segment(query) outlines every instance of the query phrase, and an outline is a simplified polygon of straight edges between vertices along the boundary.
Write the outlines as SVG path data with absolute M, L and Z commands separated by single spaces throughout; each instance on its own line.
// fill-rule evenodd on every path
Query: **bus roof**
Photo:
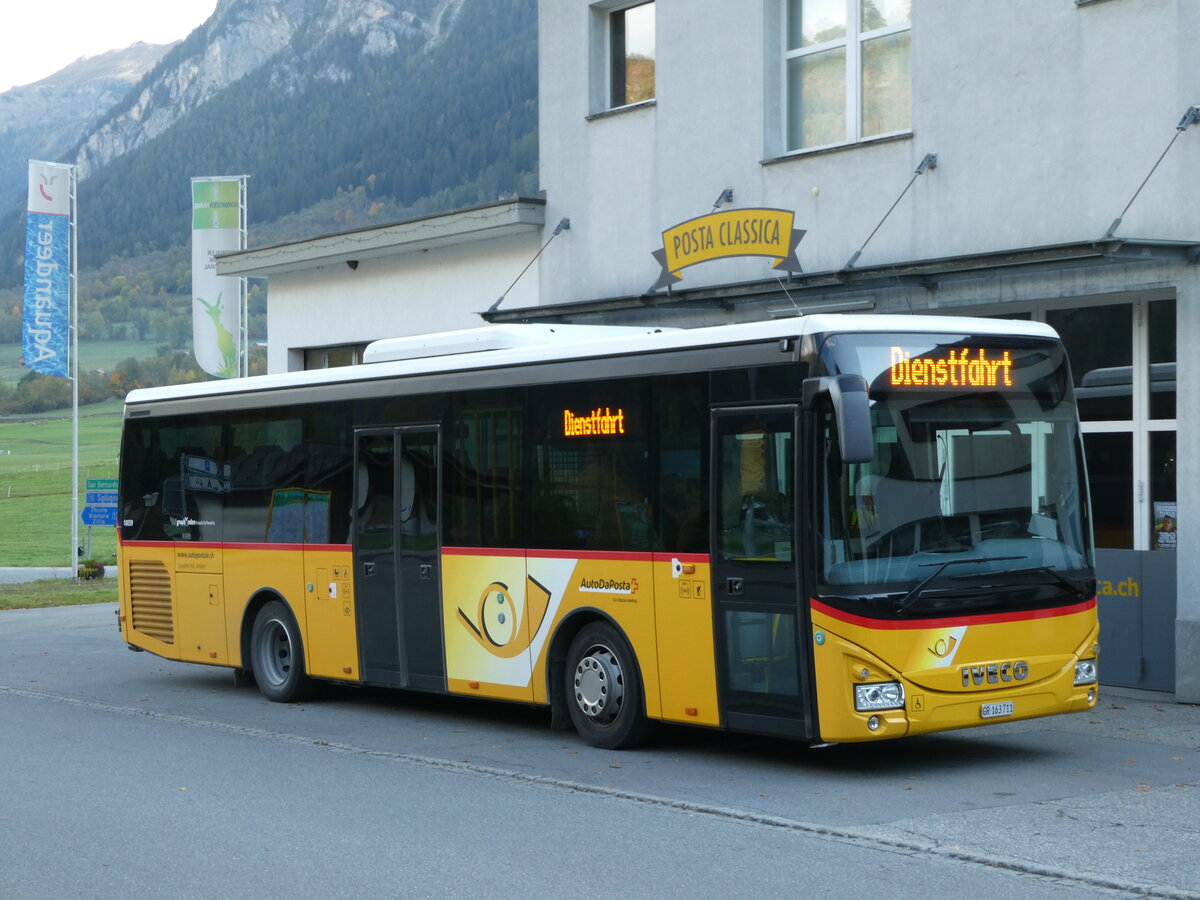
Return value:
M 427 358 L 460 354 L 541 346 L 557 343 L 593 341 L 626 336 L 674 331 L 679 329 L 650 327 L 560 324 L 499 324 L 469 329 L 377 340 L 366 347 L 363 357 L 363 363 L 373 363 Z
M 340 384 L 409 376 L 514 367 L 567 360 L 605 358 L 798 338 L 825 333 L 930 333 L 1027 336 L 1057 339 L 1057 333 L 1045 323 L 1018 320 L 939 316 L 818 314 L 690 329 L 615 326 L 505 325 L 380 341 L 368 346 L 367 359 L 385 360 L 344 367 L 301 371 L 133 390 L 125 397 L 127 406 L 171 400 L 251 393 L 307 386 Z M 527 329 L 541 341 L 518 337 L 519 329 Z

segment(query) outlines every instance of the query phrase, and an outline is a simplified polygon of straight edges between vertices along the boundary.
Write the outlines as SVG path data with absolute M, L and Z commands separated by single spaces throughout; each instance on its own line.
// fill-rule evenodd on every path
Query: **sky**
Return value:
M 217 0 L 55 0 L 46 3 L 28 0 L 3 0 L 0 12 L 0 94 L 17 85 L 30 84 L 51 75 L 83 56 L 95 56 L 111 50 L 123 49 L 138 41 L 161 44 L 183 39 L 213 13 Z

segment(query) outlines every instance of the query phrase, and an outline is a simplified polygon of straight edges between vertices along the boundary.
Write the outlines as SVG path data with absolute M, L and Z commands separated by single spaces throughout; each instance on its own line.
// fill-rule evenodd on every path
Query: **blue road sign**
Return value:
M 115 526 L 117 522 L 117 506 L 85 506 L 81 511 L 81 519 L 86 526 Z
M 90 506 L 117 506 L 117 491 L 101 491 L 87 490 L 85 496 L 85 503 Z

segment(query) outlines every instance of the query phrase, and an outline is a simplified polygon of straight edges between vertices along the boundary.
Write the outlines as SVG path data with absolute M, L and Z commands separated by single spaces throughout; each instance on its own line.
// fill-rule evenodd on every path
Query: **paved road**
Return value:
M 865 747 L 845 746 L 816 751 L 785 743 L 675 729 L 646 750 L 618 754 L 586 747 L 573 734 L 550 732 L 540 711 L 390 692 L 338 689 L 302 706 L 268 704 L 253 690 L 234 688 L 228 671 L 173 663 L 123 649 L 110 605 L 0 613 L 0 830 L 0 896 L 533 896 L 596 893 L 618 896 L 810 895 L 857 898 L 881 891 L 900 897 L 1200 897 L 1200 710 L 1154 695 L 1108 693 L 1095 713 Z

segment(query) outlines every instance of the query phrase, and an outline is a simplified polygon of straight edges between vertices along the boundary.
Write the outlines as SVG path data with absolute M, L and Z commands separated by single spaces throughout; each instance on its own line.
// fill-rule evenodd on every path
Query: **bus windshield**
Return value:
M 1024 336 L 836 335 L 827 339 L 821 356 L 828 372 L 863 374 L 869 386 L 874 454 L 870 463 L 848 464 L 840 459 L 833 417 L 825 416 L 821 473 L 821 578 L 824 591 L 875 614 L 932 615 L 1046 605 L 1091 596 L 1091 537 L 1079 430 L 1065 354 L 1058 342 Z

